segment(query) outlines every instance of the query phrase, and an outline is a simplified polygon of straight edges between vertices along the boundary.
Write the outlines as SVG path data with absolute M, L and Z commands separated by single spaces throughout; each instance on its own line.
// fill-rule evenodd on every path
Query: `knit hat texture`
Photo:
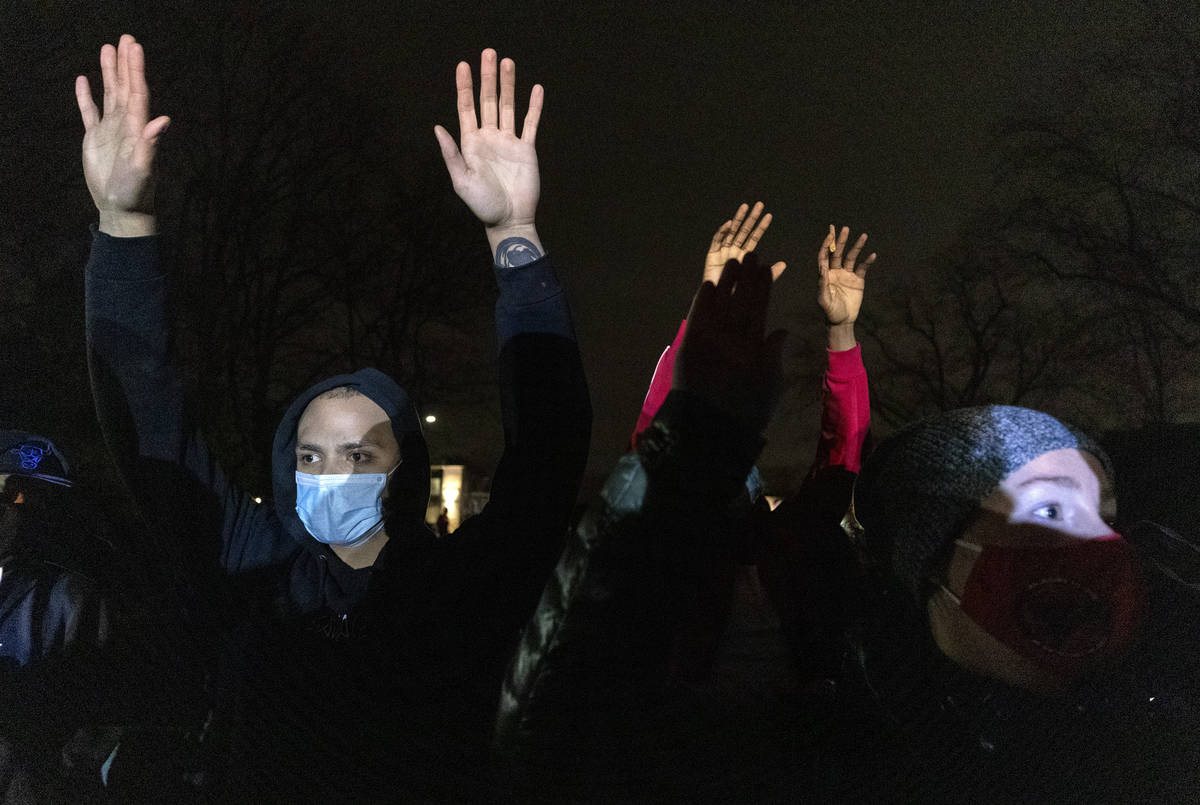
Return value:
M 920 603 L 931 564 L 965 529 L 981 503 L 1012 472 L 1045 453 L 1064 448 L 1075 448 L 1096 455 L 1111 480 L 1112 470 L 1108 457 L 1090 438 L 1048 414 L 1020 407 L 995 405 L 952 410 L 912 424 L 882 443 L 867 460 L 856 483 L 854 497 L 855 515 L 865 531 L 863 537 L 869 551 L 887 567 L 893 577 Z

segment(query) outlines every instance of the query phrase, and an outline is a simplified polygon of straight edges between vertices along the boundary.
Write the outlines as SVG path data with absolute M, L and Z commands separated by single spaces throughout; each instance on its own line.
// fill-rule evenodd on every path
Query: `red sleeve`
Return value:
M 857 344 L 852 349 L 843 351 L 827 351 L 828 367 L 824 380 L 821 430 L 816 457 L 808 475 L 810 479 L 821 470 L 830 467 L 840 467 L 855 473 L 860 471 L 863 445 L 870 425 L 869 395 L 867 377 L 861 354 L 861 346 Z
M 664 350 L 657 364 L 638 419 L 631 441 L 631 447 L 636 447 L 636 437 L 648 427 L 671 389 L 674 361 L 685 333 L 687 323 L 685 319 L 679 327 L 673 343 Z

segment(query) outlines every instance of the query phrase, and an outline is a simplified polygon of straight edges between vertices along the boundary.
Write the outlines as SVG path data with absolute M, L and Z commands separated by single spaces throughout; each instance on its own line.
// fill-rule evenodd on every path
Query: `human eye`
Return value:
M 350 461 L 355 464 L 369 464 L 373 459 L 370 453 L 363 451 L 352 451 L 349 455 Z
M 315 453 L 306 452 L 304 453 L 297 453 L 296 459 L 298 465 L 310 465 L 319 461 L 319 457 Z
M 1063 520 L 1063 507 L 1057 503 L 1045 503 L 1031 510 L 1031 514 L 1036 518 L 1054 521 Z

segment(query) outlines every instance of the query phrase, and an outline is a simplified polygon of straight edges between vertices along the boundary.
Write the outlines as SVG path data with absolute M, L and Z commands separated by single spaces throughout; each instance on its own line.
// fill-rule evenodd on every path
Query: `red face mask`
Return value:
M 1119 656 L 1127 650 L 1146 607 L 1146 588 L 1133 549 L 1117 534 L 1078 541 L 1054 547 L 979 546 L 959 540 L 956 544 L 980 552 L 958 601 L 963 612 L 998 640 L 1064 681 L 1071 681 L 1106 658 Z

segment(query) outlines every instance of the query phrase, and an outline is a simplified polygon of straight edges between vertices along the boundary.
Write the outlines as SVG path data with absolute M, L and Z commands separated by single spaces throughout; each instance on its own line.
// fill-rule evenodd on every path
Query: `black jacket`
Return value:
M 152 521 L 184 541 L 220 545 L 213 558 L 234 582 L 226 594 L 225 659 L 213 683 L 218 699 L 211 742 L 218 744 L 215 795 L 243 800 L 446 798 L 480 794 L 489 786 L 481 764 L 505 663 L 561 546 L 587 456 L 591 411 L 566 302 L 548 258 L 515 269 L 496 269 L 500 292 L 496 310 L 505 442 L 487 507 L 444 540 L 436 540 L 424 524 L 429 462 L 413 409 L 400 388 L 380 373 L 368 369 L 316 385 L 298 398 L 280 424 L 273 451 L 275 506 L 261 506 L 231 484 L 192 427 L 168 354 L 164 277 L 153 238 L 115 239 L 96 232 L 87 274 L 87 315 L 90 368 L 102 428 L 127 481 Z M 327 387 L 354 384 L 389 413 L 405 461 L 389 481 L 388 541 L 373 567 L 353 571 L 307 533 L 294 511 L 295 423 L 307 402 Z

